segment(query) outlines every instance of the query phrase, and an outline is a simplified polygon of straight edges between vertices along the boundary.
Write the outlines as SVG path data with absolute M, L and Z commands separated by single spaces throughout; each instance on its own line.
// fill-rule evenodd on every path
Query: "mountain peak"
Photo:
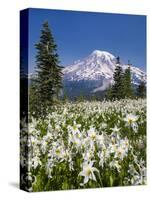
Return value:
M 92 55 L 101 55 L 103 52 L 104 51 L 98 50 L 94 50 L 92 53 Z
M 94 50 L 91 54 L 91 56 L 104 57 L 108 59 L 115 59 L 115 56 L 110 53 L 106 51 L 98 50 Z

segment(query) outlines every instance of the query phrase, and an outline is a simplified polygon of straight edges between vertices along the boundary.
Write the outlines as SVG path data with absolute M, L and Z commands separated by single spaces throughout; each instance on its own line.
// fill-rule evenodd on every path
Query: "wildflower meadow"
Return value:
M 28 123 L 24 120 L 21 121 L 21 136 L 20 140 L 21 164 L 21 168 L 24 172 L 21 177 L 21 182 L 25 189 L 29 191 L 40 191 L 61 190 L 87 188 L 94 188 L 118 186 L 139 185 L 146 184 L 146 99 L 122 99 L 124 100 L 108 101 L 101 101 L 65 102 L 53 107 L 46 117 L 37 119 L 31 116 Z

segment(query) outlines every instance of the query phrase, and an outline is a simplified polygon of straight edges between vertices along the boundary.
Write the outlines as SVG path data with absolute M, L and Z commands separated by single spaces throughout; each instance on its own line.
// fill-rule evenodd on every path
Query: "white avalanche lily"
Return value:
M 115 154 L 115 158 L 119 158 L 119 159 L 123 160 L 123 159 L 127 154 L 126 148 L 125 150 L 123 147 L 124 146 L 120 146 L 116 149 Z
M 116 168 L 118 172 L 120 172 L 121 166 L 120 166 L 118 161 L 116 160 L 114 160 L 110 162 L 109 165 L 111 168 Z
M 114 133 L 118 133 L 120 131 L 120 127 L 119 129 L 115 124 L 114 128 L 111 128 L 112 132 Z
M 94 167 L 93 166 L 94 161 L 90 161 L 88 164 L 88 162 L 84 162 L 83 165 L 83 169 L 79 174 L 79 176 L 84 176 L 84 183 L 82 184 L 86 184 L 89 180 L 90 179 L 96 181 L 96 178 L 94 174 L 95 171 L 99 173 L 98 169 Z
M 81 124 L 77 124 L 74 120 L 73 125 L 74 126 L 68 126 L 68 130 L 72 132 L 74 134 L 79 134 L 80 132 L 79 128 L 81 127 Z
M 95 128 L 91 127 L 88 131 L 88 136 L 93 140 L 97 139 L 96 138 L 96 133 Z
M 135 123 L 138 119 L 139 118 L 135 115 L 131 114 L 127 114 L 127 115 L 124 120 L 125 121 L 131 125 L 131 124 Z

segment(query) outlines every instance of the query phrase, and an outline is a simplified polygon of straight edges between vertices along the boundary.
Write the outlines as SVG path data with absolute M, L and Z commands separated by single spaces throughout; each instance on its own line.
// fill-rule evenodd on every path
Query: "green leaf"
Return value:
M 113 185 L 114 180 L 113 179 L 112 174 L 109 178 L 110 182 L 110 187 L 114 186 Z

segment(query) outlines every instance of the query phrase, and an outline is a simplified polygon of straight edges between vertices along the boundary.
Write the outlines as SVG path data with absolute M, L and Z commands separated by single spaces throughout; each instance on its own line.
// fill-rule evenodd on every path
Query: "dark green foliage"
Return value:
M 69 101 L 68 95 L 66 90 L 64 88 L 63 90 L 63 94 L 61 98 L 62 102 L 66 102 Z
M 132 98 L 135 96 L 134 91 L 134 89 L 132 87 L 131 72 L 130 67 L 130 63 L 129 66 L 123 73 L 122 68 L 120 64 L 120 60 L 118 56 L 116 64 L 116 70 L 115 68 L 113 79 L 114 77 L 114 84 L 107 89 L 106 95 L 106 99 L 113 100 L 117 99 Z
M 137 96 L 141 98 L 147 97 L 146 96 L 146 86 L 144 81 L 141 81 L 140 85 L 137 87 Z
M 58 54 L 56 53 L 56 49 L 57 47 L 55 43 L 49 27 L 48 22 L 44 22 L 39 42 L 35 45 L 37 51 L 36 60 L 36 76 L 34 79 L 30 89 L 30 104 L 31 102 L 30 111 L 32 112 L 36 115 L 44 115 L 46 114 L 48 109 L 57 101 L 60 91 L 62 87 L 62 71 L 61 73 L 62 68 L 59 64 Z
M 108 100 L 112 100 L 112 86 L 110 85 L 106 91 L 105 98 Z
M 122 91 L 123 85 L 123 75 L 122 68 L 120 64 L 120 59 L 118 56 L 117 59 L 115 71 L 113 76 L 114 82 L 113 86 L 112 87 L 111 94 L 111 98 L 116 99 L 121 99 L 123 96 L 123 89 Z
M 83 93 L 81 92 L 83 91 L 81 91 L 79 96 L 78 96 L 76 100 L 79 102 L 83 102 L 86 98 L 85 98 Z
M 122 79 L 123 83 L 123 97 L 125 97 L 129 98 L 133 97 L 133 91 L 131 79 L 131 75 L 130 64 L 129 66 L 125 71 L 123 75 L 123 81 Z

